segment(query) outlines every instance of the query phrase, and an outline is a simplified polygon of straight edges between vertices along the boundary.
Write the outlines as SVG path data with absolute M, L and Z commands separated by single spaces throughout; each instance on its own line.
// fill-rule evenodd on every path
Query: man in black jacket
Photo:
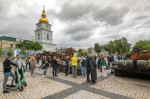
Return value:
M 8 80 L 9 75 L 10 76 L 13 77 L 11 84 L 10 88 L 11 87 L 15 87 L 13 84 L 15 80 L 16 76 L 11 72 L 12 66 L 11 65 L 17 66 L 17 65 L 11 62 L 12 58 L 12 56 L 8 56 L 8 58 L 6 58 L 6 59 L 3 63 L 4 76 L 3 89 L 3 93 L 8 93 L 10 92 L 6 90 L 6 84 Z
M 54 56 L 52 61 L 53 73 L 53 77 L 56 76 L 57 78 L 57 70 L 58 62 L 57 64 L 56 56 Z
M 109 58 L 109 62 L 110 66 L 111 74 L 113 74 L 112 66 L 112 62 L 114 62 L 114 54 L 112 54 Z
M 90 82 L 91 81 L 89 76 L 91 72 L 89 71 L 91 70 L 90 65 L 90 61 L 91 59 L 87 56 L 85 60 L 85 64 L 87 71 L 86 69 L 87 73 L 87 82 Z

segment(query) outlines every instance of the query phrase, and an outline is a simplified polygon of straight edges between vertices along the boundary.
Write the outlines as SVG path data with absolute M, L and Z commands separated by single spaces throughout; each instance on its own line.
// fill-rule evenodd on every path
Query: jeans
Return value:
M 86 75 L 86 68 L 85 67 L 81 67 L 82 78 L 83 77 L 87 76 Z
M 40 71 L 42 69 L 42 65 L 40 65 L 39 68 Z
M 14 82 L 16 77 L 12 72 L 7 72 L 9 73 L 4 73 L 4 79 L 3 86 L 3 90 L 6 90 L 6 84 L 8 80 L 8 78 L 9 76 L 13 77 L 11 83 L 12 86 Z
M 35 69 L 36 66 L 31 66 L 31 74 L 32 76 Z
M 110 66 L 111 74 L 113 72 L 112 67 L 112 62 L 110 62 Z
M 27 71 L 28 62 L 26 65 L 26 69 Z
M 49 63 L 49 69 L 51 67 L 51 63 Z
M 72 71 L 73 77 L 77 77 L 77 66 L 72 66 Z
M 31 67 L 29 62 L 29 70 L 31 70 Z
M 91 73 L 89 68 L 87 68 L 87 81 L 91 79 L 89 77 L 90 73 Z
M 102 66 L 100 66 L 100 70 L 102 73 Z
M 57 66 L 55 64 L 53 67 L 53 76 L 57 76 Z
M 47 71 L 47 69 L 44 69 L 43 74 L 44 75 L 46 75 Z
M 100 69 L 100 64 L 96 65 L 98 66 L 98 69 Z
M 69 67 L 68 69 L 69 66 L 66 66 L 66 71 L 65 69 L 66 73 L 66 76 L 68 76 L 68 71 Z

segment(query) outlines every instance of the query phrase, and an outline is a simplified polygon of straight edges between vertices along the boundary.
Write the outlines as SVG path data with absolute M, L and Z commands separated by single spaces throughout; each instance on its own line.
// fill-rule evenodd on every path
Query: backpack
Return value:
M 82 67 L 85 67 L 85 59 L 82 59 L 82 63 L 81 61 Z

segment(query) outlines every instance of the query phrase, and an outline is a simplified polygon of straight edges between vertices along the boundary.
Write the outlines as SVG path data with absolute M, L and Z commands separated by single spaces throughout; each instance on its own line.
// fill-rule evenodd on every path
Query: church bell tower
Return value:
M 40 43 L 42 45 L 43 49 L 43 51 L 49 51 L 54 52 L 55 50 L 55 44 L 53 44 L 53 32 L 51 30 L 51 24 L 49 24 L 49 21 L 46 17 L 46 15 L 45 10 L 43 5 L 43 10 L 40 20 L 39 18 L 39 22 L 36 24 L 35 37 L 35 41 Z

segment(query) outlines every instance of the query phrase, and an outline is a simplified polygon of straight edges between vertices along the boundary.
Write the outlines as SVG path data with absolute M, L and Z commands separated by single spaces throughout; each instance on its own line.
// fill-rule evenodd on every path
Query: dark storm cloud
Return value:
M 106 38 L 113 39 L 119 39 L 124 36 L 122 35 L 124 34 L 118 33 L 112 33 L 108 35 L 106 35 Z
M 79 23 L 70 25 L 69 26 L 66 30 L 65 33 L 70 34 L 76 33 L 82 31 L 89 31 L 97 25 L 95 24 L 91 24 L 87 25 L 86 23 Z
M 134 19 L 136 20 L 140 20 L 150 18 L 150 16 L 138 16 L 138 17 Z
M 95 20 L 98 21 L 106 22 L 107 24 L 114 25 L 118 25 L 122 23 L 123 22 L 123 18 L 128 11 L 128 9 L 126 8 L 115 9 L 115 8 L 108 6 L 110 7 L 104 8 L 106 9 L 101 9 L 97 11 L 93 14 Z
M 150 6 L 148 6 L 148 0 L 141 0 L 140 3 L 135 0 L 100 0 L 72 0 L 74 1 L 66 0 L 54 0 L 48 1 L 50 0 L 45 1 L 47 4 L 45 8 L 46 12 L 47 18 L 54 29 L 53 34 L 54 32 L 54 42 L 57 42 L 56 45 L 76 47 L 81 47 L 85 46 L 89 47 L 88 43 L 91 45 L 96 42 L 103 41 L 109 42 L 111 40 L 118 39 L 123 36 L 128 37 L 129 41 L 135 42 L 138 39 L 145 33 L 146 36 L 142 36 L 142 39 L 149 39 L 150 36 L 148 32 L 150 27 L 149 14 L 150 16 Z M 26 0 L 0 0 L 0 36 L 10 36 L 28 39 L 34 38 L 34 31 L 36 27 L 35 25 L 38 21 L 41 16 L 42 12 L 42 5 L 43 5 L 42 1 L 37 0 L 33 0 L 29 2 Z M 51 3 L 55 1 L 59 3 L 52 6 Z M 138 29 L 132 29 L 137 26 L 135 25 L 139 25 Z M 64 36 L 68 38 L 66 41 L 64 37 L 61 36 Z M 131 4 L 135 2 L 135 6 Z M 127 36 L 123 33 L 128 33 Z M 146 6 L 144 2 L 146 2 Z M 61 43 L 63 40 L 63 44 Z
M 150 28 L 150 20 L 146 21 L 143 25 L 143 27 L 148 28 Z
M 90 31 L 81 31 L 79 32 L 75 33 L 77 34 L 72 34 L 72 35 L 71 39 L 77 41 L 88 39 L 92 34 L 92 32 Z
M 66 30 L 63 32 L 67 34 L 65 35 L 70 34 L 71 35 L 71 39 L 76 40 L 82 40 L 87 39 L 91 36 L 93 35 L 93 30 L 98 26 L 96 25 L 98 24 L 87 22 L 91 24 L 86 25 L 88 24 L 85 22 L 80 21 L 82 22 L 78 23 L 75 23 L 68 26 L 69 27 L 64 29 Z
M 87 4 L 89 3 L 85 4 L 80 4 L 74 5 L 70 3 L 72 2 L 68 2 L 63 5 L 61 10 L 57 13 L 57 17 L 61 20 L 66 21 L 73 21 L 79 19 L 85 15 L 89 14 L 90 12 L 97 8 L 98 7 L 93 4 Z
M 34 23 L 32 27 L 32 24 L 29 23 L 31 22 L 27 20 L 17 21 L 17 20 L 14 22 L 9 23 L 9 25 L 5 26 L 4 27 L 0 29 L 0 36 L 10 36 L 19 38 L 30 39 L 34 38 L 34 32 L 30 30 L 33 30 L 34 28 Z M 28 27 L 27 25 L 28 23 Z
M 6 0 L 7 1 L 1 0 L 0 3 L 0 18 L 5 19 L 8 17 L 6 15 L 9 10 L 10 10 L 10 6 L 11 2 Z
M 22 38 L 30 40 L 35 37 L 34 36 L 35 25 L 38 20 L 35 19 L 37 19 L 36 15 L 35 10 L 30 8 L 21 2 L 17 0 L 16 0 L 12 2 L 11 0 L 7 0 L 2 2 L 0 0 L 0 5 L 3 5 L 1 6 L 0 7 L 0 8 L 4 9 L 0 12 L 0 19 L 1 17 L 0 24 L 1 22 L 0 27 L 1 27 L 0 30 L 0 36 L 5 36 L 18 38 Z M 34 13 L 35 15 L 35 16 L 33 15 Z M 22 4 L 23 6 L 20 5 Z M 39 14 L 39 16 L 38 19 L 40 16 Z M 13 9 L 15 10 L 12 10 Z M 25 9 L 27 10 L 24 10 Z

